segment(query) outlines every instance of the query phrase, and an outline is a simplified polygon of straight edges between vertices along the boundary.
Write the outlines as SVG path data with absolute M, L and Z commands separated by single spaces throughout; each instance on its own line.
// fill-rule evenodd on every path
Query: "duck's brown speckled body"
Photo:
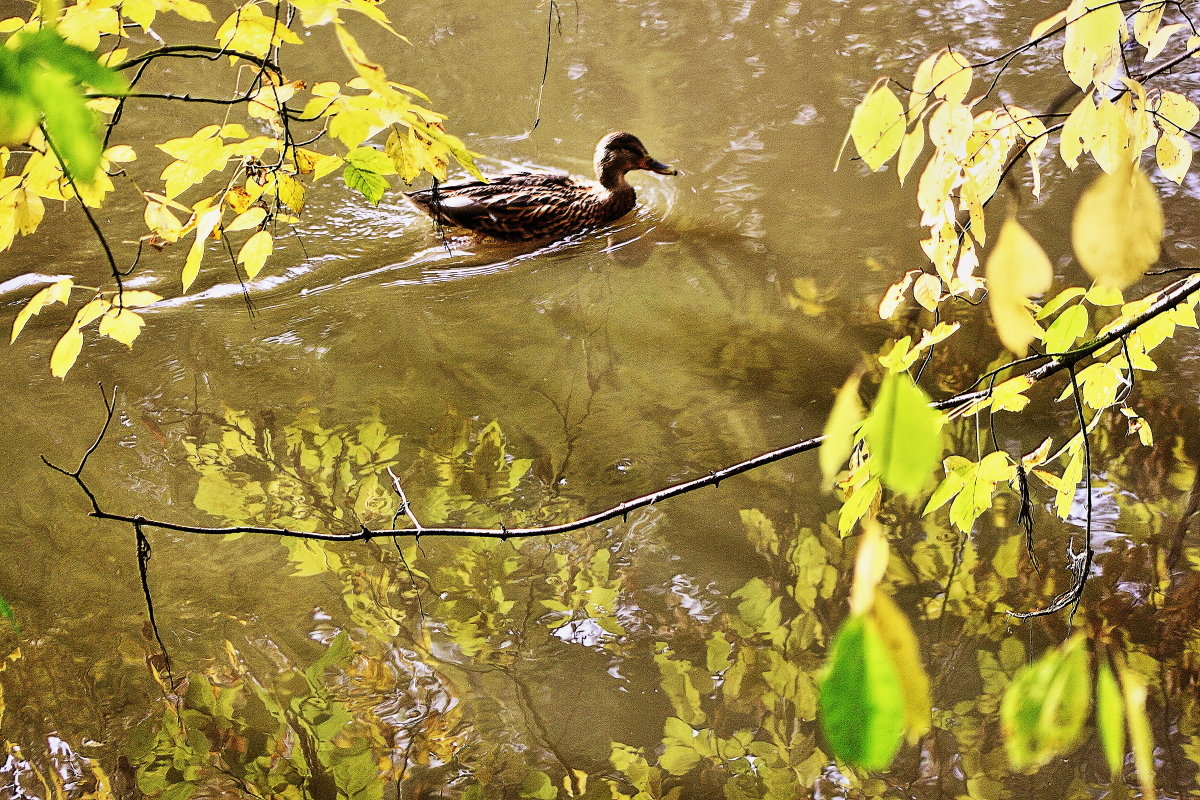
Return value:
M 421 211 L 441 222 L 506 241 L 561 238 L 584 229 L 613 222 L 631 211 L 637 205 L 635 192 L 624 176 L 631 170 L 642 169 L 666 175 L 677 175 L 676 170 L 650 157 L 644 145 L 633 134 L 619 132 L 606 135 L 596 147 L 594 163 L 598 183 L 579 180 L 560 174 L 520 173 L 497 177 L 488 182 L 473 182 L 442 186 L 405 195 Z

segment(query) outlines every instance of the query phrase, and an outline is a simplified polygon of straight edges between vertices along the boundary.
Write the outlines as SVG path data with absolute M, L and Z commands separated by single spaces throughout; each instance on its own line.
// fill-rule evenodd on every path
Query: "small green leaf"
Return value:
M 525 776 L 520 788 L 520 797 L 535 800 L 554 800 L 558 796 L 558 792 L 551 779 L 544 771 L 532 771 Z
M 930 398 L 905 374 L 889 373 L 882 384 L 879 394 L 864 425 L 864 430 L 874 468 L 886 485 L 898 492 L 911 496 L 917 495 L 927 483 L 943 453 L 942 434 L 943 415 L 930 407 Z
M 1088 313 L 1086 307 L 1079 305 L 1075 305 L 1066 309 L 1059 315 L 1042 336 L 1047 354 L 1053 354 L 1064 353 L 1072 347 L 1078 338 L 1086 332 L 1088 324 Z
M 819 705 L 821 726 L 833 754 L 844 762 L 870 770 L 883 769 L 890 764 L 898 751 L 903 737 L 906 710 L 900 677 L 875 620 L 866 615 L 856 615 L 846 621 L 834 639 L 819 689 Z
M 1118 684 L 1111 668 L 1106 660 L 1101 662 L 1096 681 L 1096 718 L 1103 750 L 1111 772 L 1115 776 L 1119 775 L 1123 764 L 1125 748 L 1125 719 L 1123 702 Z
M 701 760 L 700 755 L 692 748 L 681 745 L 668 745 L 659 759 L 659 766 L 672 775 L 684 775 L 691 771 Z
M 367 146 L 360 146 L 348 154 L 345 158 L 346 163 L 361 170 L 384 175 L 394 174 L 396 170 L 392 160 L 383 152 Z
M 56 153 L 61 157 L 70 176 L 85 183 L 92 180 L 100 164 L 101 142 L 97 134 L 95 117 L 84 101 L 83 94 L 68 73 L 55 70 L 42 70 L 31 74 L 28 91 L 43 113 L 46 133 Z
M 345 168 L 343 174 L 344 181 L 349 188 L 357 190 L 363 195 L 368 202 L 377 205 L 389 187 L 388 181 L 379 173 L 361 168 L 348 164 Z

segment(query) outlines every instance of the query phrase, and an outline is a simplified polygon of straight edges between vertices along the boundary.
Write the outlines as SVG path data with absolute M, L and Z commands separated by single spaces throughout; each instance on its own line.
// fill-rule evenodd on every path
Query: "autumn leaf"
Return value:
M 1130 162 L 1114 173 L 1101 175 L 1084 193 L 1075 210 L 1072 227 L 1072 241 L 1076 256 L 1086 271 L 1102 285 L 1122 289 L 1136 282 L 1159 257 L 1161 241 L 1165 231 L 1164 217 L 1158 194 L 1143 171 Z
M 985 274 L 988 285 L 989 305 L 997 332 L 1003 344 L 1020 357 L 1028 352 L 1028 344 L 1043 333 L 1027 306 L 1027 300 L 1048 290 L 1054 277 L 1049 259 L 1042 249 L 1014 217 L 1009 217 L 1003 225 L 986 265 Z

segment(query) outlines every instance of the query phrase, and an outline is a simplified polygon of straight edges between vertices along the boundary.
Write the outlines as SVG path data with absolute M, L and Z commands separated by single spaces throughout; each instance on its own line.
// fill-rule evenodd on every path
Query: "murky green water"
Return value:
M 528 524 L 569 519 L 820 432 L 835 387 L 894 331 L 874 314 L 883 289 L 921 261 L 912 192 L 851 162 L 831 172 L 853 103 L 883 70 L 909 73 L 923 54 L 950 43 L 972 56 L 1011 47 L 1053 3 L 560 2 L 539 124 L 533 132 L 549 8 L 530 2 L 409 3 L 389 10 L 412 46 L 362 29 L 362 41 L 395 75 L 427 92 L 491 173 L 526 164 L 586 173 L 595 141 L 609 129 L 632 130 L 682 177 L 636 176 L 641 208 L 605 233 L 537 250 L 451 239 L 448 247 L 394 194 L 370 209 L 334 187 L 312 193 L 303 220 L 244 300 L 228 268 L 210 261 L 190 295 L 178 293 L 179 248 L 147 253 L 131 285 L 177 298 L 154 309 L 135 348 L 91 340 L 65 383 L 50 377 L 46 360 L 66 318 L 48 310 L 6 352 L 0 588 L 22 629 L 5 635 L 3 736 L 30 760 L 0 769 L 0 797 L 46 797 L 33 766 L 85 787 L 93 775 L 71 752 L 90 757 L 122 785 L 169 740 L 172 713 L 146 660 L 159 650 L 148 632 L 133 530 L 88 519 L 85 498 L 37 457 L 73 465 L 104 417 L 96 383 L 120 386 L 118 418 L 86 473 L 108 509 L 197 524 L 288 521 L 341 530 L 389 522 L 395 504 L 382 463 L 395 466 L 421 523 Z M 1041 605 L 1063 587 L 1062 555 L 1073 528 L 1043 515 L 1038 528 L 1045 581 L 1021 561 L 1013 508 L 984 519 L 970 540 L 916 510 L 892 509 L 898 565 L 888 579 L 916 627 L 935 686 L 936 729 L 883 776 L 842 775 L 824 756 L 813 719 L 812 682 L 829 634 L 844 616 L 851 552 L 830 533 L 814 457 L 802 456 L 580 533 L 517 544 L 458 541 L 289 548 L 270 538 L 217 539 L 150 531 L 149 588 L 174 679 L 187 677 L 185 730 L 196 750 L 163 773 L 212 797 L 301 786 L 323 798 L 358 773 L 386 797 L 550 797 L 566 776 L 560 796 L 632 793 L 631 762 L 613 742 L 642 748 L 653 765 L 668 716 L 728 740 L 742 730 L 774 749 L 750 758 L 725 750 L 683 777 L 662 776 L 654 791 L 686 797 L 1117 797 L 1095 740 L 1029 778 L 1007 770 L 994 707 L 1011 671 L 1067 633 L 1065 616 L 1020 627 L 1002 612 Z M 1160 563 L 1186 502 L 1197 454 L 1192 339 L 1184 336 L 1160 379 L 1139 385 L 1159 446 L 1133 451 L 1122 430 L 1102 431 L 1103 544 L 1077 627 L 1121 626 L 1146 658 L 1163 797 L 1194 793 L 1200 737 L 1195 690 L 1195 574 L 1171 581 Z M 0 278 L 61 273 L 99 282 L 107 272 L 77 210 L 66 208 L 42 234 L 3 255 Z M 960 349 L 935 361 L 925 382 L 936 393 L 961 388 L 995 356 L 999 345 L 976 313 L 977 353 Z M 188 135 L 206 121 L 149 104 L 121 130 L 153 162 L 142 136 Z M 127 186 L 103 219 L 128 256 L 142 231 L 140 198 Z M 1072 420 L 1055 408 L 1002 431 L 1003 442 L 1021 453 Z M 1187 185 L 1167 206 L 1178 253 L 1196 238 L 1195 199 Z M 748 607 L 761 586 L 794 624 L 783 638 Z M 309 681 L 301 674 L 342 631 L 352 652 Z M 1050 250 L 1067 219 L 1046 214 L 1032 222 Z M 712 678 L 724 662 L 749 676 L 740 695 Z M 340 60 L 335 46 L 316 37 L 303 58 Z M 10 287 L 7 319 L 32 289 Z M 224 71 L 186 64 L 171 79 Z M 711 653 L 715 636 L 732 645 L 728 663 Z M 972 453 L 975 432 L 962 429 L 957 446 Z

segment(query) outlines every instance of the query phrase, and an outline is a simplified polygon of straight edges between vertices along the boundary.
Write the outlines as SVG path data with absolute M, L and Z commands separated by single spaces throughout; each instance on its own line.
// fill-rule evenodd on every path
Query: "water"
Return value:
M 587 173 L 595 140 L 613 128 L 633 131 L 682 177 L 636 174 L 640 210 L 602 232 L 539 248 L 442 239 L 393 193 L 372 209 L 333 185 L 311 192 L 304 216 L 247 294 L 214 246 L 192 291 L 179 292 L 180 247 L 146 252 L 132 285 L 165 294 L 133 349 L 91 336 L 66 382 L 49 377 L 48 355 L 68 316 L 57 306 L 33 320 L 3 361 L 7 404 L 0 450 L 10 488 L 1 498 L 0 591 L 22 626 L 5 637 L 3 737 L 22 751 L 0 770 L 0 795 L 47 797 L 32 769 L 58 770 L 76 794 L 94 783 L 97 764 L 124 787 L 140 763 L 144 790 L 192 779 L 204 796 L 289 784 L 326 797 L 356 774 L 386 797 L 523 796 L 579 795 L 631 794 L 636 765 L 620 742 L 655 762 L 669 716 L 728 743 L 685 776 L 653 776 L 653 791 L 687 796 L 1115 797 L 1095 739 L 1029 778 L 1007 770 L 994 710 L 1008 674 L 1067 634 L 1065 616 L 1018 626 L 1002 611 L 1038 607 L 1063 588 L 1062 556 L 1076 527 L 1039 515 L 1038 550 L 1049 584 L 1022 562 L 1014 503 L 985 518 L 969 540 L 915 509 L 889 508 L 897 567 L 887 580 L 916 628 L 934 684 L 936 731 L 881 777 L 842 775 L 826 760 L 812 717 L 812 682 L 830 634 L 844 617 L 853 546 L 832 536 L 814 457 L 804 455 L 583 532 L 514 544 L 431 539 L 307 548 L 258 536 L 229 541 L 149 529 L 148 580 L 159 628 L 195 749 L 171 771 L 150 766 L 172 729 L 166 670 L 147 622 L 132 529 L 88 518 L 86 498 L 38 457 L 73 468 L 104 419 L 97 384 L 120 386 L 118 415 L 84 475 L 106 509 L 199 525 L 233 519 L 340 530 L 392 522 L 391 465 L 422 524 L 516 525 L 564 521 L 820 432 L 836 386 L 897 331 L 874 313 L 884 289 L 905 270 L 922 265 L 913 192 L 848 160 L 832 171 L 852 106 L 883 69 L 903 77 L 926 53 L 951 42 L 973 57 L 1014 45 L 1054 4 L 713 2 L 532 3 L 416 3 L 389 9 L 411 46 L 359 24 L 359 39 L 397 78 L 425 90 L 490 172 L 533 166 Z M 1155 677 L 1150 697 L 1163 797 L 1196 791 L 1195 621 L 1185 612 L 1197 582 L 1153 571 L 1184 510 L 1197 452 L 1191 339 L 1185 335 L 1162 370 L 1138 383 L 1159 446 L 1134 449 L 1118 426 L 1101 428 L 1097 471 L 1115 487 L 1104 495 L 1103 552 L 1075 628 L 1117 626 Z M 1 279 L 73 273 L 81 283 L 105 281 L 106 269 L 76 208 L 4 255 Z M 120 131 L 141 153 L 150 182 L 161 164 L 146 138 L 192 134 L 211 110 L 144 104 Z M 944 395 L 974 380 L 999 347 L 974 311 L 977 337 L 933 362 L 926 385 Z M 1021 453 L 1072 425 L 1067 409 L 1003 421 L 1002 443 Z M 124 259 L 142 232 L 140 198 L 124 184 L 101 218 Z M 780 600 L 787 641 L 751 624 L 739 607 L 756 581 Z M 1033 225 L 1044 240 L 1064 231 L 1077 180 L 1061 181 Z M 706 660 L 719 636 L 749 677 L 741 694 L 714 682 Z M 1195 234 L 1194 193 L 1181 192 L 1167 208 L 1178 250 Z M 341 61 L 321 30 L 288 63 L 296 73 Z M 159 75 L 163 88 L 182 78 L 225 80 L 223 66 L 184 63 Z M 332 644 L 349 650 L 315 678 L 301 673 Z M 763 743 L 755 767 L 730 744 L 740 730 Z M 548 13 L 554 13 L 548 79 L 537 110 Z M 5 284 L 9 319 L 33 288 Z M 973 456 L 975 431 L 960 430 L 956 447 Z M 1022 78 L 1021 91 L 1039 92 L 1046 79 Z

